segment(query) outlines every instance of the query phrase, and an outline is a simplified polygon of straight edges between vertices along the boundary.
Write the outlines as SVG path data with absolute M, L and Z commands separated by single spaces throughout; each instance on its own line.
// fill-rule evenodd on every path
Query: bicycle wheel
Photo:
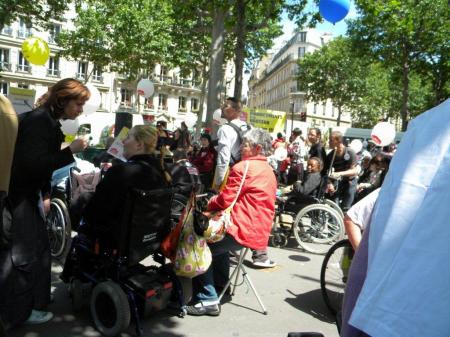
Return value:
M 66 254 L 70 247 L 71 235 L 71 225 L 69 213 L 66 205 L 64 201 L 58 198 L 51 199 L 50 210 L 47 216 L 46 221 L 50 247 L 52 257 L 59 259 L 64 259 Z
M 326 305 L 331 312 L 334 315 L 341 310 L 344 293 L 351 261 L 353 257 L 354 252 L 348 239 L 340 241 L 333 245 L 327 253 L 322 264 L 320 278 L 320 283 L 322 296 Z
M 299 245 L 307 252 L 319 254 L 325 254 L 333 243 L 343 238 L 344 230 L 343 220 L 337 212 L 328 205 L 318 204 L 313 204 L 305 207 L 299 211 L 293 224 L 293 233 Z

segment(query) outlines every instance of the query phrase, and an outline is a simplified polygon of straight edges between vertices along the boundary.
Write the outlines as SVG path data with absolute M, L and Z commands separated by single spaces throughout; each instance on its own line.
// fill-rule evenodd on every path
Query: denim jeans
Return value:
M 218 303 L 218 295 L 215 286 L 224 287 L 228 281 L 229 277 L 230 262 L 229 261 L 229 251 L 239 250 L 243 248 L 233 237 L 227 234 L 224 239 L 216 243 L 210 244 L 209 245 L 212 255 L 212 262 L 207 272 L 198 276 L 193 279 L 193 297 L 196 302 L 203 302 L 205 305 Z
M 340 183 L 337 193 L 336 193 L 334 201 L 339 205 L 344 212 L 346 211 L 352 206 L 356 191 L 357 185 L 357 179 L 355 178 L 350 181 L 344 181 Z

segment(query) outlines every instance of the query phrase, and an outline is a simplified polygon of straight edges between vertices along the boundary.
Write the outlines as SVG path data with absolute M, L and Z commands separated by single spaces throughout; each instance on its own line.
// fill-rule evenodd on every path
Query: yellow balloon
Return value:
M 26 60 L 31 63 L 37 65 L 43 65 L 48 61 L 50 51 L 47 43 L 42 39 L 38 37 L 30 37 L 25 40 L 22 45 L 22 52 Z

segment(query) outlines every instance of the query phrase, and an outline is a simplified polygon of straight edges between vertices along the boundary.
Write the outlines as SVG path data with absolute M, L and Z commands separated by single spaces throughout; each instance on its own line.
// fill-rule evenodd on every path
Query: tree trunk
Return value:
M 406 131 L 407 127 L 409 113 L 408 109 L 409 91 L 409 70 L 408 55 L 408 51 L 405 47 L 403 50 L 403 54 L 402 77 L 402 82 L 403 86 L 402 93 L 402 105 L 400 115 L 401 115 L 402 123 L 402 131 Z
M 201 92 L 201 96 L 200 96 L 198 117 L 196 125 L 195 134 L 195 139 L 199 139 L 201 131 L 203 124 L 202 119 L 203 121 L 204 104 L 206 93 L 206 87 L 208 79 L 208 75 L 206 67 L 206 64 L 202 64 L 202 74 L 201 79 L 202 77 Z
M 236 21 L 235 32 L 236 36 L 235 57 L 235 76 L 234 93 L 234 97 L 241 99 L 242 97 L 243 67 L 244 67 L 246 35 L 246 15 L 245 11 L 246 7 L 244 0 L 236 0 Z
M 222 67 L 224 60 L 224 50 L 225 28 L 224 24 L 225 22 L 225 10 L 219 6 L 214 9 L 211 46 L 209 73 L 207 103 L 207 108 L 206 125 L 213 127 L 212 122 L 213 112 L 220 107 L 220 97 L 223 79 L 222 71 Z

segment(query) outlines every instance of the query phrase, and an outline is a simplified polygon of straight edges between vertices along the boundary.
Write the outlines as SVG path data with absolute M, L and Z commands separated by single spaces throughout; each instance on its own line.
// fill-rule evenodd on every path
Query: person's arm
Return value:
M 231 205 L 231 204 L 235 199 L 238 192 L 240 184 L 241 184 L 244 172 L 244 163 L 238 163 L 237 165 L 233 166 L 228 177 L 226 184 L 223 190 L 217 195 L 211 198 L 208 204 L 208 210 L 215 211 L 220 210 L 224 210 Z M 245 188 L 245 182 L 244 184 L 241 193 Z
M 351 218 L 346 214 L 344 217 L 344 224 L 346 233 L 351 244 L 355 251 L 358 247 L 361 241 L 362 237 L 362 233 L 361 229 L 357 224 L 353 222 Z
M 299 184 L 295 183 L 294 185 L 294 189 L 296 193 L 304 194 L 305 195 L 309 195 L 320 185 L 321 179 L 320 174 L 310 174 L 304 182 Z
M 227 132 L 226 128 L 231 128 L 230 126 L 224 125 L 218 130 L 218 152 L 216 168 L 215 172 L 213 185 L 213 189 L 218 190 L 224 179 L 230 163 L 231 158 L 232 138 L 232 132 Z M 236 134 L 234 130 L 230 130 L 235 134 Z

